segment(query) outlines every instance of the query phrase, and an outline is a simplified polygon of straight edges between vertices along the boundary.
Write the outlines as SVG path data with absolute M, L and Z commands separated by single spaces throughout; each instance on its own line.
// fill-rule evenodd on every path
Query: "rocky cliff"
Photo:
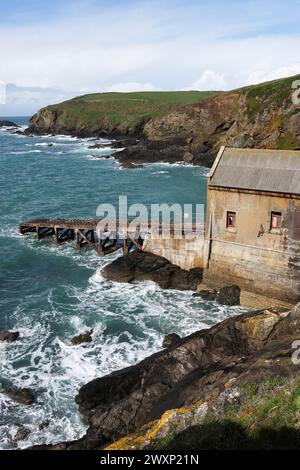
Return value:
M 294 149 L 300 149 L 300 106 L 296 107 L 293 103 L 292 94 L 296 91 L 292 87 L 292 83 L 300 76 L 296 76 L 248 87 L 218 95 L 205 100 L 198 104 L 183 107 L 170 112 L 159 118 L 153 119 L 144 126 L 144 134 L 149 141 L 163 143 L 167 146 L 175 140 L 181 139 L 182 151 L 191 153 L 190 160 L 206 161 L 209 165 L 215 157 L 220 145 L 235 147 Z
M 104 448 L 112 449 L 167 448 L 164 438 L 172 439 L 174 448 L 180 448 L 179 433 L 193 431 L 194 427 L 204 425 L 204 419 L 216 420 L 230 417 L 232 421 L 239 415 L 252 430 L 264 423 L 271 427 L 270 435 L 280 431 L 286 436 L 297 434 L 299 419 L 300 387 L 299 356 L 294 342 L 300 335 L 300 303 L 289 312 L 283 313 L 269 310 L 247 313 L 226 320 L 210 329 L 199 331 L 183 339 L 178 338 L 165 349 L 147 358 L 136 365 L 92 381 L 81 388 L 76 398 L 79 409 L 88 425 L 87 433 L 81 440 L 44 447 L 52 449 L 89 449 Z M 212 434 L 210 444 L 218 446 L 219 434 Z M 204 434 L 201 426 L 196 438 L 201 442 Z M 289 434 L 281 429 L 282 425 L 288 427 Z M 187 448 L 202 448 L 195 443 Z M 241 442 L 246 442 L 241 429 Z M 299 447 L 299 439 L 295 442 Z
M 292 96 L 295 91 L 292 86 L 293 82 L 300 79 L 299 75 L 222 93 L 213 92 L 209 97 L 203 92 L 199 95 L 180 95 L 175 99 L 176 95 L 148 93 L 146 98 L 140 95 L 138 99 L 134 96 L 111 100 L 103 101 L 103 95 L 89 95 L 54 106 L 50 106 L 39 111 L 30 121 L 28 133 L 65 133 L 83 136 L 100 136 L 104 135 L 140 137 L 137 142 L 130 141 L 123 152 L 118 152 L 117 158 L 126 164 L 156 161 L 183 161 L 194 164 L 211 165 L 220 146 L 247 147 L 287 149 L 300 149 L 300 106 L 293 105 Z

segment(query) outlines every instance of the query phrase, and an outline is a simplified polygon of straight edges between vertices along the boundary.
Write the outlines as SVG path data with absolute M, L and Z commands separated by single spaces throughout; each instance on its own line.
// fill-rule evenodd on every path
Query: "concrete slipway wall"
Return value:
M 195 234 L 190 234 L 181 239 L 176 239 L 173 237 L 166 238 L 162 236 L 158 238 L 151 238 L 151 234 L 144 242 L 142 250 L 164 257 L 176 265 L 181 267 L 182 269 L 189 270 L 193 268 L 204 268 L 204 261 L 207 256 L 208 243 L 203 236 L 198 236 Z

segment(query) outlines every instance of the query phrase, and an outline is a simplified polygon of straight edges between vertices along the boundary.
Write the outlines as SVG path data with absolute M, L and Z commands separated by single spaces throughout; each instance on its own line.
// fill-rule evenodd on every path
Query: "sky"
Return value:
M 300 0 L 131 0 L 0 0 L 0 103 L 7 102 L 0 105 L 0 116 L 31 115 L 43 106 L 61 101 L 84 93 L 106 91 L 169 90 L 227 90 L 276 78 L 300 73 Z

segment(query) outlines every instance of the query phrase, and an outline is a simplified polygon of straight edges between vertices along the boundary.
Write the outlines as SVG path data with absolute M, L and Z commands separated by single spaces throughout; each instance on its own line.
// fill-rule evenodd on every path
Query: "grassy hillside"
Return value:
M 48 110 L 53 111 L 59 116 L 63 115 L 67 118 L 82 121 L 87 126 L 93 127 L 95 123 L 102 122 L 105 127 L 121 127 L 135 128 L 146 121 L 154 117 L 162 116 L 167 112 L 179 106 L 198 103 L 202 100 L 218 93 L 214 91 L 171 91 L 169 92 L 143 92 L 121 93 L 102 93 L 90 94 L 78 97 L 65 102 L 47 107 Z

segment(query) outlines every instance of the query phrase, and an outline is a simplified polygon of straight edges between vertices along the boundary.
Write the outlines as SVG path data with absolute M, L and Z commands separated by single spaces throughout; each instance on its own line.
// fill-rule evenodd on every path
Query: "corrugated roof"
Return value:
M 253 149 L 223 148 L 218 161 L 210 174 L 209 186 L 217 186 L 240 189 L 247 189 L 261 191 L 286 193 L 296 195 L 300 195 L 300 151 L 276 150 Z

